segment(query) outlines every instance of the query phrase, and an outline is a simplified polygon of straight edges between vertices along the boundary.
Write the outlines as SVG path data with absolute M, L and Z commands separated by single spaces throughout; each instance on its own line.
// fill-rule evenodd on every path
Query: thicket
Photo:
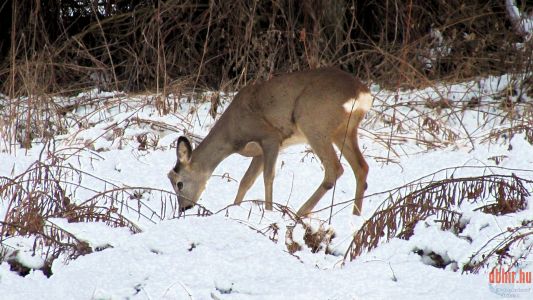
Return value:
M 473 1 L 449 0 L 362 0 L 313 0 L 309 1 L 287 0 L 262 1 L 188 0 L 175 1 L 145 0 L 36 0 L 26 1 L 6 0 L 0 7 L 0 86 L 2 93 L 12 98 L 22 95 L 36 95 L 46 93 L 69 93 L 96 86 L 127 91 L 153 90 L 166 93 L 186 88 L 235 89 L 252 80 L 267 78 L 277 73 L 335 65 L 386 87 L 410 87 L 430 84 L 434 80 L 462 80 L 481 75 L 531 71 L 531 42 L 525 43 L 524 35 L 513 26 L 503 0 Z M 516 1 L 520 10 L 527 14 L 533 7 L 526 1 Z

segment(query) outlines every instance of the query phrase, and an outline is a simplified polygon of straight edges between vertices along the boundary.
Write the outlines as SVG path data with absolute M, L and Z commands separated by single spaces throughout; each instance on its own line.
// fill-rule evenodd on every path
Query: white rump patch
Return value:
M 357 99 L 353 98 L 348 100 L 348 101 L 343 104 L 343 108 L 349 113 L 357 110 L 361 110 L 365 112 L 367 112 L 371 108 L 373 100 L 373 98 L 370 93 L 366 92 L 361 92 L 363 93 L 360 93 Z

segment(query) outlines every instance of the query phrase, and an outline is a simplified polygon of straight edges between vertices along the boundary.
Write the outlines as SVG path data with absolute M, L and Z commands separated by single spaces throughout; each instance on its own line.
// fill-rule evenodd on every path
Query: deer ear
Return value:
M 192 152 L 192 147 L 190 142 L 186 137 L 182 136 L 178 139 L 177 145 L 177 149 L 176 147 L 178 161 L 181 163 L 188 163 L 190 160 Z

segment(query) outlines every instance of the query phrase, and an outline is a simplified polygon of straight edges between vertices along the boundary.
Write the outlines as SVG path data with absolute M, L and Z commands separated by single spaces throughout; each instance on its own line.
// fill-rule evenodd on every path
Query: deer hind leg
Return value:
M 237 194 L 235 200 L 233 204 L 240 205 L 245 195 L 250 188 L 253 184 L 258 176 L 263 170 L 263 155 L 254 156 L 251 162 L 240 183 Z
M 362 210 L 362 203 L 367 185 L 366 181 L 369 169 L 368 165 L 361 152 L 358 143 L 358 126 L 364 115 L 364 114 L 356 110 L 353 122 L 355 126 L 347 131 L 345 129 L 341 128 L 335 136 L 335 143 L 352 168 L 356 181 L 356 186 L 355 199 L 353 211 L 353 215 L 360 215 Z
M 300 216 L 305 216 L 309 214 L 326 192 L 334 187 L 336 180 L 343 174 L 343 169 L 338 159 L 331 140 L 326 137 L 322 137 L 318 135 L 308 135 L 308 141 L 310 146 L 321 161 L 325 171 L 323 180 L 321 184 L 312 195 L 296 213 Z

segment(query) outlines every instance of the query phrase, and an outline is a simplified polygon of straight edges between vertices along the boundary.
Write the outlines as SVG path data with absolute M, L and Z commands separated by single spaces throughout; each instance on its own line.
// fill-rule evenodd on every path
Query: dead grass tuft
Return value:
M 335 236 L 335 234 L 332 228 L 327 228 L 322 224 L 315 230 L 310 226 L 305 226 L 305 231 L 303 239 L 306 245 L 310 248 L 311 252 L 316 253 L 322 250 L 324 250 L 326 254 L 330 254 L 329 246 L 332 240 Z

